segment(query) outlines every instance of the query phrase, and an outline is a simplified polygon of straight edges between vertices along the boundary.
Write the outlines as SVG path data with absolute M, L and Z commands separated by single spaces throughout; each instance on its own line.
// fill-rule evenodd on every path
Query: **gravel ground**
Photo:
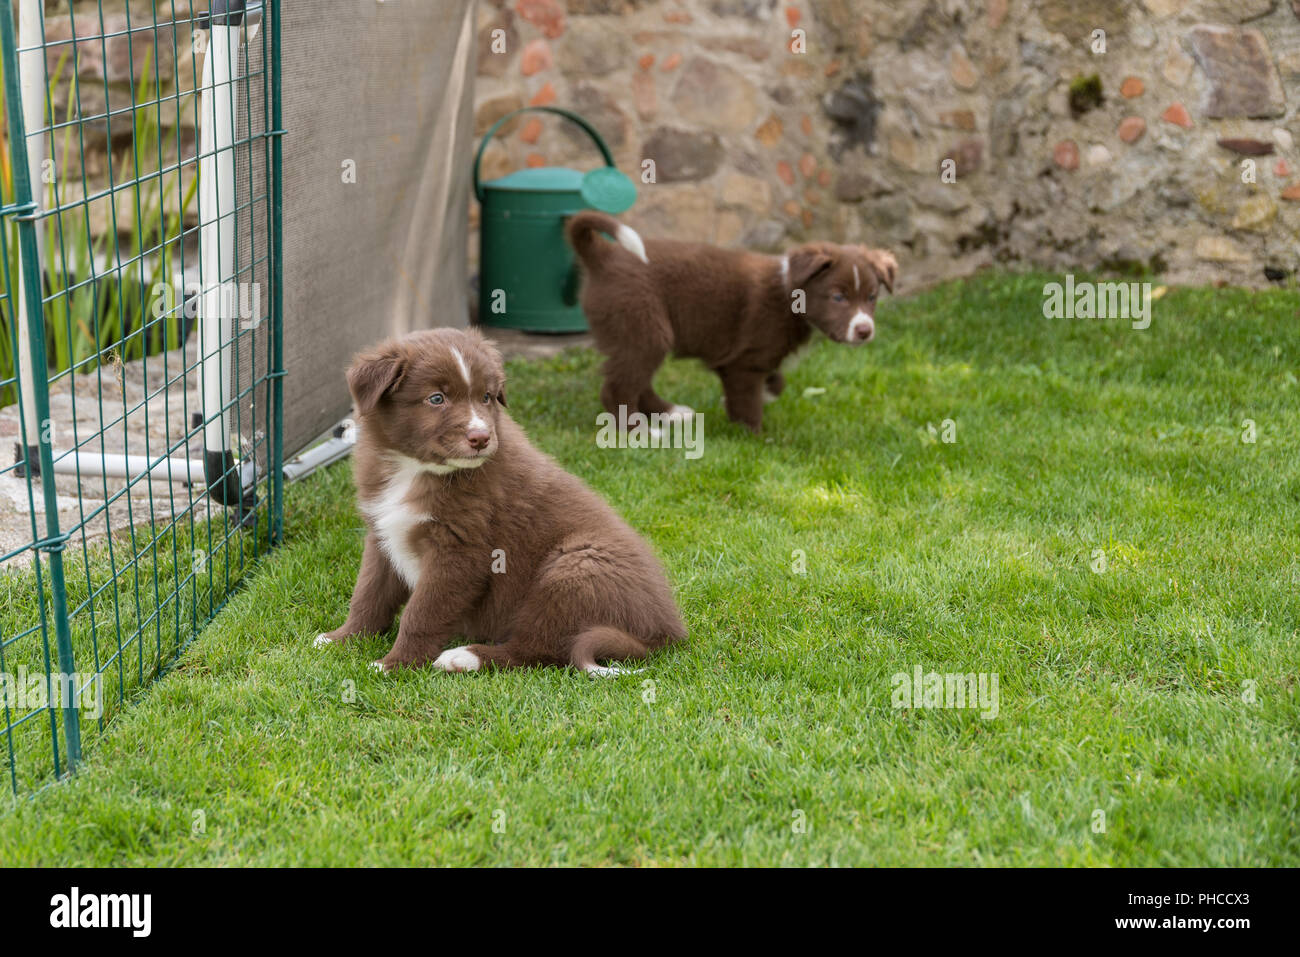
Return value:
M 125 364 L 109 365 L 70 380 L 66 375 L 51 386 L 50 407 L 56 455 L 78 442 L 82 451 L 94 454 L 146 454 L 155 457 L 185 436 L 186 402 L 190 411 L 200 409 L 198 368 L 181 377 L 181 370 L 197 363 L 197 345 L 192 341 L 185 349 Z M 124 479 L 59 475 L 57 481 L 60 530 L 73 533 L 72 545 L 103 538 L 109 532 L 145 521 L 150 513 L 149 494 L 153 492 L 152 511 L 157 518 L 188 509 L 191 492 L 181 483 L 137 481 L 128 495 L 119 496 L 104 514 L 105 501 L 127 486 Z M 33 538 L 27 479 L 14 471 L 14 445 L 21 435 L 17 404 L 0 409 L 0 449 L 5 469 L 0 478 L 0 556 L 28 545 Z M 38 484 L 33 489 L 38 534 L 44 536 L 45 506 Z M 30 551 L 25 550 L 0 563 L 3 568 L 30 567 Z M 202 457 L 202 435 L 194 435 L 188 452 L 179 448 L 173 455 Z M 102 446 L 99 437 L 102 421 L 105 425 Z M 175 380 L 164 388 L 165 378 Z

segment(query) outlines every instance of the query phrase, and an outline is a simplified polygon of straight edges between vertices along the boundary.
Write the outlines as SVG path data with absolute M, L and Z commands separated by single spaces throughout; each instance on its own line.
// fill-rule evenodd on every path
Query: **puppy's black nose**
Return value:
M 858 326 L 854 329 L 854 336 L 857 341 L 869 342 L 874 336 L 874 325 L 869 323 L 865 323 Z
M 475 428 L 467 431 L 466 438 L 470 446 L 476 450 L 481 450 L 487 447 L 490 439 L 490 434 L 487 429 L 479 428 Z

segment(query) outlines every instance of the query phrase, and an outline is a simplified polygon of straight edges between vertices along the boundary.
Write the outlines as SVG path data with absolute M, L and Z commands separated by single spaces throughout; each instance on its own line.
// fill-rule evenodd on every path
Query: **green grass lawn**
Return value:
M 660 375 L 661 394 L 705 413 L 704 457 L 595 447 L 599 358 L 585 351 L 511 368 L 511 410 L 539 445 L 596 488 L 653 542 L 668 568 L 691 634 L 633 676 L 601 681 L 558 669 L 453 675 L 425 671 L 380 677 L 366 667 L 389 647 L 385 638 L 314 652 L 311 638 L 343 621 L 363 538 L 346 464 L 289 490 L 286 545 L 262 564 L 169 674 L 108 723 L 75 779 L 17 803 L 0 821 L 2 864 L 900 864 L 1295 865 L 1300 863 L 1297 673 L 1300 668 L 1300 383 L 1296 382 L 1300 301 L 1293 291 L 1174 290 L 1155 303 L 1151 328 L 1135 332 L 1126 321 L 1043 319 L 1041 275 L 962 282 L 881 305 L 878 342 L 858 350 L 818 341 L 792 373 L 759 438 L 725 422 L 717 380 L 692 363 L 671 363 Z M 999 711 L 893 708 L 894 674 L 922 671 L 997 674 Z

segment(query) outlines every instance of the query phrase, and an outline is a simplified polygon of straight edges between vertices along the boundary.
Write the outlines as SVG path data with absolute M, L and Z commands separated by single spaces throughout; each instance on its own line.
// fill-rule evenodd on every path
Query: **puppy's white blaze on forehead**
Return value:
M 481 660 L 465 646 L 444 650 L 433 663 L 434 667 L 452 673 L 475 671 L 481 667 Z
M 619 245 L 631 252 L 644 263 L 648 264 L 648 257 L 642 239 L 638 233 L 625 224 L 620 224 L 615 237 Z
M 485 420 L 476 413 L 474 413 L 469 421 L 468 428 L 486 428 L 487 424 Z
M 855 283 L 855 291 L 860 290 L 860 275 L 858 265 L 853 265 L 853 271 Z
M 783 282 L 788 282 L 789 274 L 789 260 L 788 256 L 783 256 L 780 261 L 780 269 Z
M 467 386 L 472 387 L 470 372 L 469 368 L 461 352 L 456 347 L 451 347 L 451 351 L 456 360 Z
M 874 328 L 874 322 L 873 317 L 869 313 L 859 310 L 850 321 L 846 331 L 846 337 L 847 341 L 851 342 L 855 341 L 855 335 L 858 329 L 863 327 Z
M 405 501 L 416 478 L 423 473 L 446 474 L 456 469 L 451 465 L 426 464 L 399 454 L 392 454 L 396 469 L 381 493 L 377 497 L 361 503 L 361 508 L 372 522 L 381 545 L 398 575 L 411 587 L 415 587 L 419 577 L 419 559 L 410 546 L 410 533 L 418 525 L 429 520 L 431 516 L 415 511 Z

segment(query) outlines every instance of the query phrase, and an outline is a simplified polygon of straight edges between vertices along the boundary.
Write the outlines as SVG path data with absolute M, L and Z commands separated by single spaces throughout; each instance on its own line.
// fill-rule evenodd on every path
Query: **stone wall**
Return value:
M 910 286 L 997 263 L 1033 264 L 1054 269 L 1151 270 L 1171 281 L 1261 284 L 1295 274 L 1300 264 L 1300 123 L 1300 0 L 606 0 L 480 0 L 476 128 L 480 133 L 511 108 L 548 103 L 571 107 L 594 121 L 613 147 L 620 167 L 634 178 L 653 159 L 656 174 L 625 219 L 646 233 L 773 250 L 810 238 L 872 243 L 896 250 Z M 485 179 L 525 165 L 595 166 L 599 156 L 567 122 L 526 116 L 510 124 L 484 156 Z M 471 258 L 477 262 L 477 203 L 472 206 Z

